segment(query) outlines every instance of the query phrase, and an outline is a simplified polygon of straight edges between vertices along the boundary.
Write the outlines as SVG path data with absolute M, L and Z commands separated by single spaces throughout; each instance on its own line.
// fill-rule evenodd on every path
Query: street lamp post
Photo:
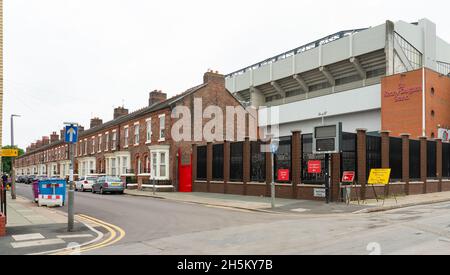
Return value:
M 11 160 L 11 197 L 14 201 L 16 198 L 16 186 L 15 171 L 14 167 L 15 163 L 15 157 L 12 157 Z M 11 148 L 13 149 L 15 148 L 14 139 L 14 117 L 20 117 L 20 115 L 11 114 Z

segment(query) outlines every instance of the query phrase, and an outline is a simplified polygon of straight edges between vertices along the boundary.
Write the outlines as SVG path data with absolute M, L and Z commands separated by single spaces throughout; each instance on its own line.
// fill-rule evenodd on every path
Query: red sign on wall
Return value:
M 281 169 L 279 170 L 278 171 L 278 181 L 289 181 L 290 179 L 290 171 L 287 169 Z
M 318 174 L 322 173 L 322 162 L 319 160 L 314 160 L 312 161 L 308 161 L 308 173 L 311 174 Z
M 355 172 L 349 171 L 347 171 L 343 173 L 343 175 L 342 182 L 345 183 L 353 183 L 355 179 Z

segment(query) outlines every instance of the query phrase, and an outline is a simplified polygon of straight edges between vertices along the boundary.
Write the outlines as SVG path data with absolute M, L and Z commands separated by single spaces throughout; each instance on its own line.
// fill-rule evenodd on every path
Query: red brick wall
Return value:
M 398 136 L 402 133 L 410 133 L 413 139 L 422 136 L 422 69 L 411 72 L 385 77 L 382 81 L 382 129 L 392 131 L 392 136 Z M 450 126 L 450 108 L 448 108 L 450 101 L 450 78 L 443 76 L 436 72 L 426 69 L 426 136 L 430 137 L 437 136 L 437 125 Z M 434 117 L 430 114 L 433 110 L 435 114 Z M 430 92 L 434 88 L 434 95 Z M 403 95 L 398 94 L 403 91 Z
M 5 236 L 6 234 L 6 218 L 1 212 L 0 214 L 0 237 Z

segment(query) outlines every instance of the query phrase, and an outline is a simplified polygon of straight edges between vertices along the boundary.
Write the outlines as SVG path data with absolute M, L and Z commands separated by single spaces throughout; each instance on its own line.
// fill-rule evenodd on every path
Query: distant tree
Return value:
M 10 157 L 2 157 L 2 168 L 4 173 L 11 174 L 12 166 L 12 158 Z M 24 154 L 24 150 L 19 148 L 18 147 L 19 152 L 19 156 L 21 156 Z M 2 147 L 2 149 L 13 149 L 13 147 L 9 146 L 4 146 L 6 147 Z

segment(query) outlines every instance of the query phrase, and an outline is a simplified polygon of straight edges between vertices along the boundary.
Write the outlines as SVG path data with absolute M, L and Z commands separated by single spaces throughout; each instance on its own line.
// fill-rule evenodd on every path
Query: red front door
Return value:
M 179 172 L 179 192 L 192 192 L 192 155 L 189 153 L 183 152 L 185 153 L 182 153 L 180 148 L 179 153 L 178 162 Z

